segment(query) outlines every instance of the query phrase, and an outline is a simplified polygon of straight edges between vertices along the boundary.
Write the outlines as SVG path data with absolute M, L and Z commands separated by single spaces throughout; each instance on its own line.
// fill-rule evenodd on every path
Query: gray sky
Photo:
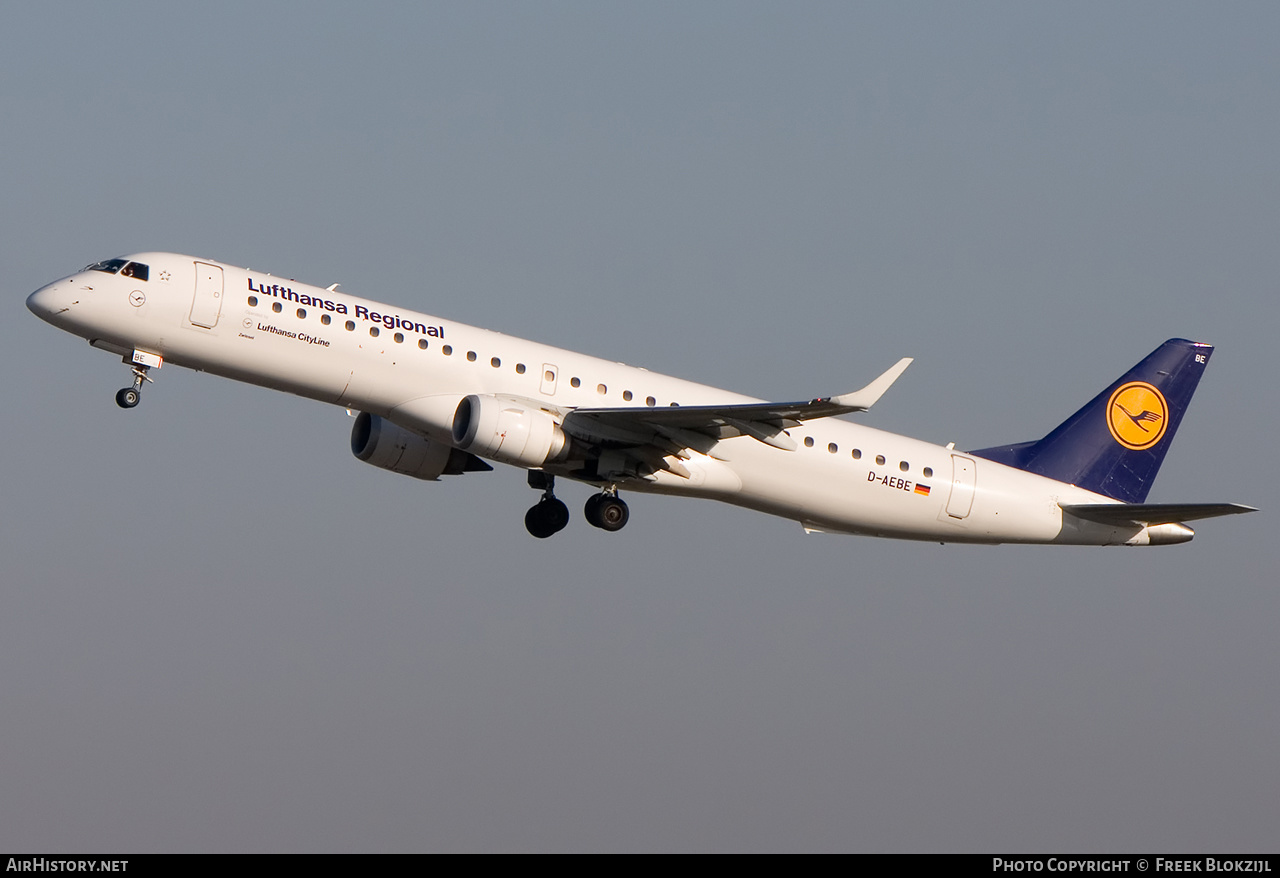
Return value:
M 0 38 L 0 234 L 9 303 L 0 327 L 8 440 L 0 480 L 0 849 L 36 851 L 786 850 L 1183 853 L 1274 850 L 1280 810 L 1277 546 L 1273 517 L 1280 206 L 1280 9 L 1268 3 L 876 4 L 191 4 L 7 3 Z M 970 448 L 1039 437 L 1168 336 L 1219 346 L 1150 500 L 1247 502 L 1264 512 L 1201 524 L 1191 545 L 1150 550 L 943 546 L 804 534 L 796 524 L 708 502 L 634 496 L 628 529 L 607 535 L 582 523 L 586 487 L 563 486 L 575 522 L 546 543 L 528 538 L 521 517 L 537 496 L 510 467 L 426 485 L 355 461 L 344 411 L 184 370 L 165 368 L 134 412 L 114 406 L 126 367 L 26 312 L 27 293 L 98 258 L 162 248 L 256 268 L 772 399 L 850 391 L 908 354 L 917 363 L 864 420 L 866 424 Z

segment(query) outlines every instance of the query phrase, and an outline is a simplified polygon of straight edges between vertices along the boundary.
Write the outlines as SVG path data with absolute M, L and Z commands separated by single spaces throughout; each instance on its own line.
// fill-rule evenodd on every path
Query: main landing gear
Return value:
M 539 502 L 528 510 L 525 517 L 525 525 L 530 534 L 539 539 L 544 539 L 564 529 L 569 522 L 569 513 L 565 504 L 554 496 L 554 476 L 540 471 L 528 471 L 528 483 L 531 488 L 544 491 Z M 629 519 L 629 507 L 617 494 L 616 488 L 611 487 L 589 498 L 584 509 L 585 518 L 592 526 L 614 533 L 624 527 Z
M 134 377 L 133 385 L 118 391 L 115 398 L 117 405 L 126 409 L 130 409 L 138 405 L 143 383 L 153 381 L 147 374 L 150 367 L 146 365 L 130 363 Z
M 627 505 L 617 494 L 616 489 L 611 489 L 591 496 L 586 503 L 584 510 L 584 514 L 587 520 L 592 526 L 611 532 L 615 532 L 623 528 L 629 520 L 629 509 Z
M 538 471 L 528 471 L 528 483 L 531 488 L 543 490 L 543 495 L 539 502 L 528 510 L 525 516 L 525 525 L 531 535 L 540 539 L 545 539 L 565 528 L 570 518 L 567 506 L 554 496 L 554 476 Z

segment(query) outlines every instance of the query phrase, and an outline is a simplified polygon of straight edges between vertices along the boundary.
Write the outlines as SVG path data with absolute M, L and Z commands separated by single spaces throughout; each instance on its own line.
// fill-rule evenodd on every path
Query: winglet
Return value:
M 851 411 L 866 411 L 878 400 L 901 375 L 912 362 L 913 358 L 903 358 L 877 378 L 860 390 L 832 397 L 829 402 Z

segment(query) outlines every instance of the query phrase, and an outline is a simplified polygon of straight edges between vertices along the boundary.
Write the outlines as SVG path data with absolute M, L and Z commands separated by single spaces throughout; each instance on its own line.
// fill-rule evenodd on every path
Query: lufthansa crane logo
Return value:
M 1107 423 L 1112 436 L 1119 444 L 1131 450 L 1145 450 L 1157 444 L 1163 436 L 1167 426 L 1168 406 L 1164 396 L 1154 386 L 1145 382 L 1136 381 L 1124 384 L 1111 395 L 1107 408 Z

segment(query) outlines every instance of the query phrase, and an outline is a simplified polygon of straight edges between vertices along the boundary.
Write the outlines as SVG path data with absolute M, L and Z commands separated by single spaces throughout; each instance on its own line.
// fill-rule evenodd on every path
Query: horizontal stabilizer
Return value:
M 1199 504 L 1060 504 L 1063 511 L 1083 519 L 1103 524 L 1119 526 L 1132 525 L 1150 526 L 1182 522 L 1258 511 L 1253 507 L 1231 503 L 1203 503 Z

